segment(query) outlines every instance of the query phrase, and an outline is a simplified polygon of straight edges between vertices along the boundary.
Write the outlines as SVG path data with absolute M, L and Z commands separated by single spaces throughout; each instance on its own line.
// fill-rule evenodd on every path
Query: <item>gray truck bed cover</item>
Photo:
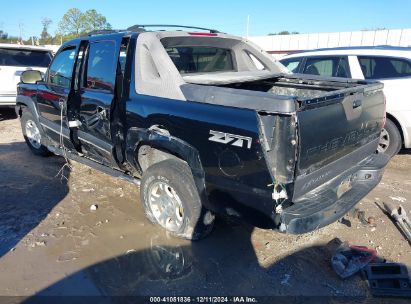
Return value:
M 182 75 L 183 79 L 187 83 L 195 84 L 212 85 L 222 85 L 234 83 L 239 83 L 267 79 L 277 77 L 282 75 L 277 73 L 263 70 L 265 71 L 256 71 L 228 72 L 206 73 L 198 74 Z

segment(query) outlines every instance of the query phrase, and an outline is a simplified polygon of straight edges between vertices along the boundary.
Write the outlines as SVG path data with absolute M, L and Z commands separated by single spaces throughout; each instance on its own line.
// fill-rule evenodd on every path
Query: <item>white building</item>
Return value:
M 298 51 L 322 48 L 360 46 L 370 46 L 385 45 L 396 46 L 411 47 L 411 28 L 405 29 L 378 30 L 368 31 L 339 32 L 325 33 L 298 34 L 288 35 L 281 35 L 259 36 L 249 37 L 250 40 L 258 45 L 266 51 L 276 57 L 280 57 L 286 54 Z

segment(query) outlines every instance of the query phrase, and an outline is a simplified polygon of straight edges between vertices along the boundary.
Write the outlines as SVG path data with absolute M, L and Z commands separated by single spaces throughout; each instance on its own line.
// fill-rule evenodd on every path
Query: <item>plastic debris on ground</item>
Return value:
M 377 250 L 363 246 L 359 246 L 351 245 L 344 241 L 337 249 L 331 260 L 332 266 L 337 275 L 344 279 L 349 277 L 353 275 L 359 271 L 372 261 L 377 257 Z
M 411 298 L 411 282 L 406 265 L 398 263 L 370 263 L 361 270 L 363 276 L 367 281 L 373 296 L 392 297 L 404 297 Z

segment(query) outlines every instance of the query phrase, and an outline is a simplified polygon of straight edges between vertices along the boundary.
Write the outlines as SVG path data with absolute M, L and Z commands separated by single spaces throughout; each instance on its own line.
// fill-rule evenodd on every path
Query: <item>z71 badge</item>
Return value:
M 230 144 L 234 146 L 240 147 L 244 147 L 244 143 L 249 150 L 251 147 L 252 142 L 252 138 L 233 134 L 210 130 L 210 135 L 213 135 L 208 139 L 211 141 L 226 144 Z

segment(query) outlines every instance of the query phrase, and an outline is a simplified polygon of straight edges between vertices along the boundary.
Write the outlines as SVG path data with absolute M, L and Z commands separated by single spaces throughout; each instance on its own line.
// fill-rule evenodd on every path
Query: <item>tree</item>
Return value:
M 84 26 L 84 19 L 83 14 L 79 9 L 75 8 L 71 8 L 65 13 L 59 23 L 58 28 L 58 32 L 62 35 L 74 34 L 78 35 L 83 32 Z
M 94 9 L 90 9 L 83 13 L 79 9 L 75 8 L 71 8 L 65 13 L 59 23 L 58 30 L 58 34 L 64 38 L 68 37 L 72 38 L 86 33 L 95 30 L 107 29 L 111 29 L 111 25 L 107 22 L 106 17 L 99 13 Z
M 52 38 L 50 34 L 48 33 L 48 29 L 52 21 L 50 18 L 44 17 L 41 22 L 43 27 L 43 29 L 41 33 L 40 37 L 43 42 L 44 43 L 51 39 Z
M 101 14 L 99 14 L 95 9 L 91 9 L 86 11 L 83 15 L 84 20 L 84 28 L 85 32 L 90 32 L 95 30 L 110 29 L 111 29 L 111 24 L 107 22 L 106 17 L 105 17 Z
M 285 31 L 281 31 L 277 33 L 270 33 L 267 35 L 286 35 L 299 34 L 299 32 L 293 31 L 294 32 Z
M 8 36 L 8 34 L 2 30 L 0 30 L 0 39 L 3 40 L 7 40 Z
M 376 31 L 383 30 L 387 30 L 387 28 L 383 27 L 374 27 L 376 28 L 371 28 L 367 29 L 367 28 L 360 30 L 363 31 Z

